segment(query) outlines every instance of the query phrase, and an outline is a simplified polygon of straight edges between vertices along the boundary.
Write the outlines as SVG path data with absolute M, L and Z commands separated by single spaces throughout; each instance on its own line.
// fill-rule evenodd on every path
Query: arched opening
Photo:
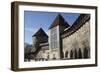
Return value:
M 64 52 L 61 52 L 61 59 L 65 58 L 64 57 Z
M 78 58 L 77 51 L 75 48 L 74 57 L 76 60 Z
M 86 47 L 83 52 L 83 56 L 84 58 L 88 58 L 88 51 Z
M 54 53 L 53 56 L 53 60 L 57 59 L 56 58 Z
M 70 54 L 70 59 L 73 59 L 73 51 L 71 49 Z
M 80 48 L 79 47 L 78 54 L 78 59 L 82 59 L 82 53 Z
M 68 51 L 66 51 L 65 54 L 65 58 L 68 58 Z

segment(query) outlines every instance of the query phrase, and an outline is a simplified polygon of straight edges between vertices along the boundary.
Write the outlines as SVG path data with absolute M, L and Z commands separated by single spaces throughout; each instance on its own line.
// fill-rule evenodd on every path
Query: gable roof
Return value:
M 38 36 L 44 36 L 48 37 L 48 36 L 42 28 L 41 28 L 31 37 Z
M 64 19 L 62 15 L 60 14 L 58 14 L 58 15 L 53 22 L 49 28 L 50 29 L 56 26 L 60 25 L 66 27 L 66 28 L 70 26 Z

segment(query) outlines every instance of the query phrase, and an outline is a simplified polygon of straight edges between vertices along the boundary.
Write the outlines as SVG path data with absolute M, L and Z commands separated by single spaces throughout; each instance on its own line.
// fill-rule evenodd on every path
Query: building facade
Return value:
M 62 36 L 63 48 L 63 52 L 65 60 L 66 59 L 79 59 L 86 58 L 90 58 L 90 15 L 86 14 L 88 15 L 83 14 L 79 16 L 79 17 L 71 27 L 67 30 L 66 30 Z
M 41 27 L 32 37 L 33 37 L 33 48 L 37 49 L 35 50 L 37 51 L 33 52 L 34 59 L 43 60 L 52 60 L 57 59 L 55 60 L 66 59 L 81 59 L 90 58 L 90 15 L 88 14 L 80 14 L 80 15 L 73 24 L 72 26 L 69 25 L 61 15 L 62 14 L 59 14 L 52 23 L 48 30 L 49 30 L 49 38 L 48 36 Z
M 50 57 L 52 59 L 60 59 L 61 57 L 62 52 L 61 54 L 62 51 L 61 46 L 62 48 L 61 43 L 62 45 L 61 39 L 61 35 L 65 29 L 69 27 L 68 23 L 65 21 L 63 17 L 59 14 L 55 19 L 49 28 L 49 43 Z

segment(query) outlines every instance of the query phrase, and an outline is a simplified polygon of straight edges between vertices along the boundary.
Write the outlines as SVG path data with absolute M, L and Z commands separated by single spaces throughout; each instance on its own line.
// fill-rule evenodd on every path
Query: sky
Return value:
M 25 43 L 32 44 L 32 35 L 33 35 L 37 32 L 39 28 L 43 28 L 43 29 L 48 35 L 48 29 L 58 14 L 61 14 L 64 18 L 66 22 L 69 22 L 67 23 L 71 26 L 73 24 L 80 14 L 78 13 L 66 13 L 52 12 L 45 12 L 31 11 L 24 11 L 24 38 L 25 36 L 24 41 Z

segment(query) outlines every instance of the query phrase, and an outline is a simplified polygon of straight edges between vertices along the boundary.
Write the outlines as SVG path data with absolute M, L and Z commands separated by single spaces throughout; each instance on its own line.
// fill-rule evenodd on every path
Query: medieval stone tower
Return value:
M 48 43 L 48 35 L 44 32 L 44 30 L 41 28 L 32 37 L 33 38 L 33 50 L 35 50 L 35 52 L 34 52 L 34 57 L 36 57 L 37 56 L 38 58 L 43 58 L 43 56 L 42 56 L 43 54 L 39 54 L 39 52 L 41 53 L 40 51 L 41 51 L 41 47 L 40 44 L 45 44 L 45 43 Z M 39 54 L 39 55 L 38 54 Z
M 49 28 L 49 38 L 48 36 L 42 28 L 41 28 L 32 36 L 33 40 L 33 49 L 34 47 L 36 51 L 32 53 L 34 57 L 34 59 L 39 60 L 50 60 L 57 59 L 55 60 L 66 59 L 64 60 L 71 59 L 85 59 L 90 58 L 90 14 L 80 14 L 80 15 L 73 24 L 71 27 L 65 20 L 61 14 L 58 14 L 58 15 L 52 23 Z
M 37 48 L 39 45 L 39 44 L 48 42 L 48 36 L 41 27 L 32 37 L 33 37 L 33 47 Z
M 62 43 L 61 38 L 61 34 L 65 31 L 63 30 L 67 30 L 65 29 L 69 27 L 69 25 L 60 14 L 55 18 L 55 19 L 49 28 L 49 43 L 50 57 L 52 59 L 60 59 L 62 56 L 61 52 L 62 54 L 62 46 L 61 43 L 62 45 L 61 41 Z

